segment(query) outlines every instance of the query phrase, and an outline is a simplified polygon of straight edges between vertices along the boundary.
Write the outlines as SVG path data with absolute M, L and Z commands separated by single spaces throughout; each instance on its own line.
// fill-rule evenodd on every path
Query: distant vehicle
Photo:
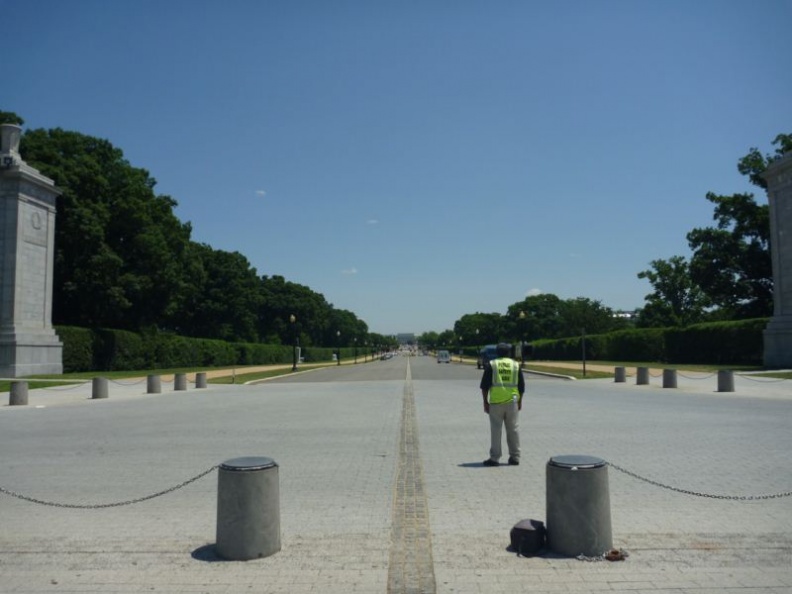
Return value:
M 491 361 L 497 358 L 497 345 L 486 345 L 480 350 L 479 355 L 477 361 L 477 369 L 483 369 Z
M 451 363 L 451 357 L 449 351 L 445 350 L 441 350 L 437 352 L 437 363 Z

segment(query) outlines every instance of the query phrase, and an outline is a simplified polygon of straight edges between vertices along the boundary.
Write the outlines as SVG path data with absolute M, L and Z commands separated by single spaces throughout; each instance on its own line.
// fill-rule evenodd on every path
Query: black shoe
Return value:
M 484 467 L 485 466 L 490 467 L 494 467 L 499 466 L 499 462 L 495 461 L 491 459 L 488 459 L 483 462 Z
M 519 459 L 510 457 L 508 460 L 508 464 L 511 465 L 516 466 L 520 464 Z

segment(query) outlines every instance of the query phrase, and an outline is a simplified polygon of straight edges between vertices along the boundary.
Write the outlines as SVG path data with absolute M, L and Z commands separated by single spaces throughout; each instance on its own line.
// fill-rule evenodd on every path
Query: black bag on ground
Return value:
M 510 532 L 511 550 L 522 556 L 528 557 L 538 555 L 545 547 L 546 530 L 543 522 L 532 519 L 524 519 L 514 525 Z

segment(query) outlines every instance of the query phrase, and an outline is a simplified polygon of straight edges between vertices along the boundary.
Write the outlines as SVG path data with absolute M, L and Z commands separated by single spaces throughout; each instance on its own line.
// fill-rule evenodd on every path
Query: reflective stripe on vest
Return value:
M 518 367 L 516 362 L 508 358 L 501 358 L 490 361 L 490 365 L 492 370 L 492 385 L 488 394 L 488 400 L 490 404 L 500 404 L 515 401 L 519 398 L 518 385 Z

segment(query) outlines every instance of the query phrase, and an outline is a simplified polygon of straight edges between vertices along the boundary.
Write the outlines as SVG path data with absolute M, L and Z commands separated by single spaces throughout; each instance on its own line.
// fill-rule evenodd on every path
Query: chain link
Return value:
M 771 494 L 736 496 L 732 495 L 710 494 L 683 489 L 661 483 L 639 475 L 608 461 L 608 465 L 616 470 L 636 479 L 661 488 L 685 494 L 701 497 L 724 500 L 735 500 L 744 501 L 767 500 L 792 496 L 792 491 Z
M 15 498 L 29 502 L 47 506 L 74 509 L 99 509 L 117 507 L 135 504 L 168 494 L 184 487 L 200 479 L 209 474 L 219 467 L 215 465 L 199 474 L 171 488 L 149 495 L 130 500 L 105 504 L 68 504 L 46 501 L 23 495 L 0 487 L 0 493 L 8 495 Z

